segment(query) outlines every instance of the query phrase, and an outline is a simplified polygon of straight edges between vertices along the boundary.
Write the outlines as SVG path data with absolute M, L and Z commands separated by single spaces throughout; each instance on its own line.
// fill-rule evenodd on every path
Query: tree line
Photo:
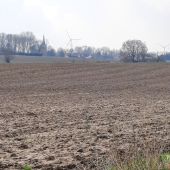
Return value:
M 132 63 L 138 62 L 157 61 L 161 61 L 162 55 L 159 55 L 155 53 L 148 53 L 148 49 L 145 43 L 140 40 L 129 40 L 124 42 L 120 50 L 111 49 L 107 47 L 97 48 L 92 47 L 88 46 L 76 47 L 73 49 L 69 49 L 59 48 L 56 50 L 51 46 L 44 39 L 42 40 L 38 40 L 32 32 L 24 32 L 20 34 L 10 34 L 0 33 L 0 54 L 4 54 L 6 62 L 10 62 L 10 59 L 12 59 L 14 55 L 24 55 L 41 56 L 45 51 L 45 55 L 50 56 L 64 57 L 75 58 L 82 58 L 99 60 L 104 61 L 108 61 L 119 60 L 125 62 L 134 62 Z
M 115 59 L 117 59 L 119 56 L 119 51 L 114 49 L 112 50 L 109 48 L 108 47 L 96 48 L 88 46 L 83 46 L 81 47 L 76 47 L 73 49 L 65 50 L 67 49 L 60 48 L 57 50 L 56 55 L 56 56 L 60 57 L 64 57 L 67 56 L 65 57 L 76 58 L 83 58 L 90 59 L 109 61 Z
M 37 40 L 33 33 L 31 32 L 24 32 L 20 34 L 10 34 L 0 33 L 0 53 L 4 53 L 4 51 L 9 51 L 14 54 L 17 55 L 42 55 L 42 45 L 43 41 L 41 40 Z M 49 54 L 53 52 L 54 50 L 52 47 L 47 44 L 46 43 L 47 49 L 47 53 Z
M 124 62 L 130 62 L 134 63 L 139 62 L 161 62 L 165 54 L 152 53 L 148 52 L 148 48 L 145 43 L 140 40 L 126 40 L 122 45 L 121 49 L 119 50 L 112 50 L 107 47 L 99 48 L 95 48 L 86 46 L 80 47 L 76 47 L 73 49 L 72 49 L 65 51 L 65 49 L 59 48 L 57 52 L 57 56 L 63 57 L 66 55 L 69 57 L 90 58 L 97 60 L 108 61 L 118 60 Z
M 41 56 L 42 54 L 42 45 L 44 45 L 42 40 L 37 40 L 35 36 L 32 32 L 24 32 L 20 34 L 10 34 L 0 33 L 0 54 L 5 54 L 24 55 Z M 112 50 L 106 47 L 100 48 L 94 48 L 89 46 L 77 47 L 73 48 L 75 49 L 69 49 L 59 48 L 56 50 L 46 42 L 46 55 L 48 56 L 67 57 L 74 57 L 87 58 L 91 58 L 101 60 L 111 60 L 114 58 L 118 57 L 118 51 L 116 50 Z

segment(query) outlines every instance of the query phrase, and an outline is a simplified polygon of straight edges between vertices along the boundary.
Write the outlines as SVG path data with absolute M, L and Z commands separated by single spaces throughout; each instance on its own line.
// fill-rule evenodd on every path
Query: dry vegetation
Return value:
M 97 169 L 103 169 L 114 163 L 131 158 L 144 149 L 150 154 L 153 152 L 168 152 L 170 149 L 170 64 L 104 64 L 98 63 L 92 64 L 64 64 L 42 64 L 0 65 L 0 169 L 5 170 L 14 170 L 20 169 L 26 164 L 30 165 L 35 169 L 49 170 L 80 169 L 91 169 L 97 167 Z M 113 158 L 116 154 L 116 159 Z

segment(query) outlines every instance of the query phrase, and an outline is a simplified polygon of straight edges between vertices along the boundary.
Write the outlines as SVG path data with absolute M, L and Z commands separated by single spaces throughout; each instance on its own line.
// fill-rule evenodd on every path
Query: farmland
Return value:
M 102 158 L 108 160 L 115 150 L 124 154 L 135 145 L 142 148 L 145 142 L 150 146 L 154 146 L 155 150 L 160 148 L 164 151 L 170 151 L 170 65 L 165 63 L 153 64 L 120 64 L 98 63 L 70 64 L 72 63 L 60 63 L 56 64 L 0 64 L 0 169 L 9 170 L 21 169 L 26 164 L 31 165 L 35 170 L 41 169 L 45 170 L 52 169 L 73 169 L 87 167 L 96 159 Z

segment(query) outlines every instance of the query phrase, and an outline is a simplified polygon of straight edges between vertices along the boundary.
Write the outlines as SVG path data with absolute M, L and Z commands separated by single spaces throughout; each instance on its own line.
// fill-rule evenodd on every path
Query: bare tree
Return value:
M 122 61 L 127 62 L 144 62 L 147 55 L 148 49 L 146 45 L 140 40 L 129 40 L 125 42 L 124 42 L 120 51 L 120 57 Z
M 10 62 L 14 59 L 14 55 L 12 54 L 14 54 L 12 50 L 11 49 L 10 44 L 7 44 L 6 48 L 2 49 L 2 52 L 4 56 L 4 59 L 5 63 L 12 63 Z

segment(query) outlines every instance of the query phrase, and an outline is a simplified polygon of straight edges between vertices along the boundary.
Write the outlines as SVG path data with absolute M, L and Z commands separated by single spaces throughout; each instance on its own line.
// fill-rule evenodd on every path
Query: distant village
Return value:
M 51 46 L 48 42 L 45 36 L 42 37 L 42 40 L 38 40 L 32 32 L 24 32 L 20 34 L 10 34 L 0 33 L 0 55 L 9 54 L 13 55 L 30 56 L 42 56 L 70 58 L 78 58 L 89 59 L 93 59 L 101 61 L 116 61 L 120 60 L 120 50 L 112 49 L 107 48 L 109 47 L 95 48 L 88 46 L 77 47 L 73 48 L 73 44 L 72 43 L 70 47 L 67 47 L 67 49 L 61 48 L 56 49 Z M 147 56 L 144 58 L 148 61 L 152 60 L 150 61 L 156 60 L 169 62 L 170 60 L 170 53 L 162 53 L 154 52 L 152 53 L 147 53 Z

